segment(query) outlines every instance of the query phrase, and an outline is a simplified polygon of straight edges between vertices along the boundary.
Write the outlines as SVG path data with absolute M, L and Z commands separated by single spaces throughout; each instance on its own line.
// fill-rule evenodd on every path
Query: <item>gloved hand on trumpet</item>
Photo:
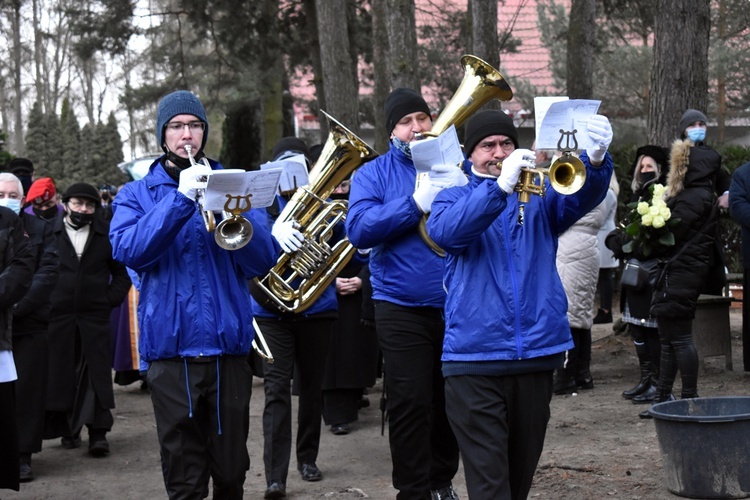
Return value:
M 304 237 L 299 230 L 299 223 L 293 220 L 289 220 L 287 221 L 277 221 L 273 224 L 271 232 L 273 237 L 277 240 L 283 251 L 287 253 L 292 253 L 300 249 L 304 242 Z
M 519 179 L 522 169 L 526 168 L 531 169 L 535 168 L 535 153 L 528 149 L 515 149 L 508 157 L 503 160 L 500 175 L 497 179 L 497 183 L 501 190 L 510 195 L 514 191 Z
M 178 191 L 195 202 L 200 190 L 205 190 L 207 183 L 207 178 L 212 172 L 211 167 L 202 163 L 198 163 L 180 172 L 178 190 Z
M 599 166 L 603 161 L 606 153 L 613 137 L 613 133 L 611 125 L 606 116 L 596 114 L 592 116 L 588 119 L 587 126 L 589 136 L 591 140 L 591 144 L 586 151 L 590 161 L 593 166 Z
M 418 186 L 413 195 L 415 201 L 423 213 L 429 213 L 431 210 L 431 205 L 438 193 L 443 189 L 458 186 L 465 186 L 469 181 L 459 167 L 452 165 L 439 164 L 432 166 L 426 177 L 421 179 Z

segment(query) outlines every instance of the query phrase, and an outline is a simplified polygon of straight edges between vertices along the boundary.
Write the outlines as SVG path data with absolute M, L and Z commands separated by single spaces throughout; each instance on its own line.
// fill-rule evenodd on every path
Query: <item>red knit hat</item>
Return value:
M 53 198 L 56 193 L 55 185 L 52 179 L 48 177 L 40 178 L 34 181 L 29 190 L 26 196 L 27 202 L 37 203 L 37 204 L 46 202 Z

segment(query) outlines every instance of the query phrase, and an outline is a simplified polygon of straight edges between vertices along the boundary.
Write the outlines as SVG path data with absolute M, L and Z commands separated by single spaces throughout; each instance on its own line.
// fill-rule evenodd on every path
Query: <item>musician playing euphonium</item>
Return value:
M 361 249 L 371 248 L 370 265 L 377 334 L 385 362 L 385 382 L 388 393 L 389 436 L 393 466 L 393 485 L 399 491 L 398 498 L 456 498 L 451 483 L 458 467 L 458 448 L 446 418 L 440 363 L 444 326 L 442 313 L 445 297 L 442 281 L 443 260 L 419 237 L 418 226 L 423 214 L 429 212 L 435 195 L 443 188 L 466 183 L 466 178 L 457 166 L 437 165 L 430 173 L 430 179 L 414 188 L 417 174 L 411 156 L 409 145 L 416 135 L 429 131 L 432 124 L 430 110 L 423 98 L 414 89 L 396 88 L 387 98 L 384 111 L 391 142 L 389 151 L 361 167 L 352 181 L 347 226 L 347 233 L 353 245 Z
M 524 218 L 519 220 L 519 194 L 515 189 L 522 167 L 534 167 L 535 154 L 529 149 L 518 149 L 517 131 L 510 117 L 500 110 L 487 110 L 476 113 L 466 124 L 465 151 L 471 171 L 469 185 L 445 190 L 436 196 L 427 225 L 430 237 L 447 252 L 444 282 L 448 294 L 445 307 L 446 327 L 441 369 L 445 378 L 447 414 L 460 447 L 469 497 L 473 500 L 526 499 L 541 452 L 550 413 L 554 369 L 562 366 L 564 352 L 573 346 L 566 314 L 567 299 L 556 268 L 557 236 L 604 199 L 613 169 L 611 157 L 606 153 L 613 134 L 608 120 L 600 114 L 588 120 L 588 132 L 592 145 L 581 157 L 587 173 L 585 184 L 576 194 L 564 195 L 547 188 L 546 197 L 532 196 L 526 205 Z
M 253 224 L 254 235 L 246 246 L 233 251 L 222 249 L 206 228 L 196 197 L 206 184 L 204 175 L 223 166 L 212 160 L 192 166 L 185 147 L 190 146 L 198 159 L 202 157 L 209 129 L 204 108 L 196 96 L 187 91 L 177 91 L 166 96 L 160 101 L 157 112 L 156 137 L 165 154 L 153 162 L 145 178 L 125 185 L 114 200 L 110 234 L 114 257 L 132 269 L 140 277 L 140 297 L 138 311 L 140 334 L 140 355 L 149 365 L 147 380 L 150 389 L 160 446 L 164 481 L 170 498 L 205 498 L 208 494 L 209 475 L 212 479 L 214 498 L 241 499 L 249 458 L 247 446 L 252 375 L 247 360 L 254 334 L 252 309 L 247 281 L 266 273 L 275 263 L 280 249 L 265 223 L 265 213 L 253 208 L 242 215 Z

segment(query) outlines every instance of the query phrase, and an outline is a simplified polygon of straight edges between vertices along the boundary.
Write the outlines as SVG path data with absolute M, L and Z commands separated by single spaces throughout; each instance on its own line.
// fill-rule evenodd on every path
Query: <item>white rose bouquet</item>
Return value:
M 632 239 L 622 247 L 623 252 L 628 253 L 638 252 L 646 258 L 650 256 L 656 246 L 671 246 L 675 244 L 674 236 L 669 227 L 680 221 L 671 217 L 671 212 L 663 198 L 666 188 L 660 184 L 656 184 L 650 187 L 651 201 L 640 200 L 629 204 L 628 223 L 624 230 Z

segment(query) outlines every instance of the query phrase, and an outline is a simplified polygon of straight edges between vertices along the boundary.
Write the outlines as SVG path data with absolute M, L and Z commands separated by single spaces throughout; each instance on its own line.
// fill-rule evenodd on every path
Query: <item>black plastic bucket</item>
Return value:
M 713 397 L 677 400 L 651 405 L 649 412 L 654 418 L 668 490 L 680 496 L 694 498 L 750 498 L 750 397 Z

